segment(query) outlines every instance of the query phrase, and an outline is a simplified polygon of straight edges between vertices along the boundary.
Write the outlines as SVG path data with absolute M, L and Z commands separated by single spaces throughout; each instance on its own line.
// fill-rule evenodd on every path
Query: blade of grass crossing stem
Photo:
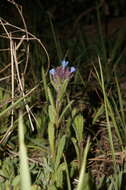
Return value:
M 24 97 L 25 99 L 28 95 L 27 93 L 26 95 L 20 98 L 15 102 L 8 107 L 0 113 L 0 117 L 1 117 L 5 114 L 16 106 L 22 101 L 24 100 Z
M 29 169 L 28 164 L 27 152 L 26 147 L 24 141 L 24 131 L 23 120 L 22 115 L 20 112 L 19 119 L 19 150 L 20 166 L 20 172 L 21 186 L 21 190 L 31 190 L 31 182 Z
M 90 145 L 90 138 L 88 138 L 86 146 L 84 152 L 82 165 L 80 173 L 79 180 L 77 187 L 77 190 L 84 190 L 85 183 L 85 179 L 86 169 L 87 157 Z
M 33 89 L 32 89 L 26 94 L 22 97 L 20 98 L 15 102 L 8 107 L 0 113 L 0 118 L 5 114 L 16 106 L 21 102 L 33 92 L 37 87 L 36 85 Z

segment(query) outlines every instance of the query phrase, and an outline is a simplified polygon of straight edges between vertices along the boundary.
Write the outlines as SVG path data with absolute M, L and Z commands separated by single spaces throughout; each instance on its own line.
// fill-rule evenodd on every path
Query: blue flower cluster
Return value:
M 64 60 L 62 61 L 61 62 L 61 66 L 58 66 L 55 70 L 54 68 L 49 71 L 50 74 L 54 82 L 57 82 L 55 83 L 59 82 L 60 79 L 60 82 L 62 82 L 66 79 L 70 79 L 72 76 L 73 72 L 77 71 L 76 70 L 75 67 L 67 67 L 69 63 L 69 62 Z

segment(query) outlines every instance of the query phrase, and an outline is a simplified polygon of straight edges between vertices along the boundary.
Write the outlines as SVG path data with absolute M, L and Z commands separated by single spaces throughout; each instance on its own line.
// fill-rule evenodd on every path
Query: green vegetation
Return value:
M 126 185 L 125 181 L 126 177 L 126 118 L 125 114 L 126 102 L 125 54 L 125 28 L 115 32 L 111 36 L 107 36 L 103 30 L 102 21 L 102 15 L 100 11 L 101 5 L 96 5 L 96 27 L 97 33 L 93 36 L 79 29 L 72 39 L 68 34 L 68 39 L 64 38 L 57 29 L 56 25 L 53 19 L 53 15 L 48 11 L 48 33 L 42 33 L 42 40 L 34 34 L 36 30 L 36 20 L 33 26 L 33 34 L 29 30 L 21 10 L 17 4 L 13 4 L 20 16 L 24 27 L 17 26 L 0 17 L 0 26 L 1 30 L 0 39 L 0 190 L 65 190 L 126 190 Z M 76 21 L 74 27 L 79 25 Z

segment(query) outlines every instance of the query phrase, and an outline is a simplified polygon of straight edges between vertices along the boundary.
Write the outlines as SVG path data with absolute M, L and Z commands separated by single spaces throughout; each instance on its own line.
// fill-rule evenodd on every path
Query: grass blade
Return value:
M 86 169 L 87 157 L 90 145 L 90 138 L 88 138 L 84 153 L 82 165 L 79 178 L 79 182 L 77 186 L 77 190 L 84 190 L 85 188 L 84 189 L 85 183 L 85 179 Z M 86 185 L 88 185 L 87 183 Z
M 24 130 L 23 121 L 22 114 L 20 114 L 19 117 L 19 150 L 20 166 L 20 170 L 21 186 L 21 190 L 26 190 L 24 189 L 31 190 L 31 182 L 29 169 L 28 165 L 27 152 L 26 147 L 24 141 Z

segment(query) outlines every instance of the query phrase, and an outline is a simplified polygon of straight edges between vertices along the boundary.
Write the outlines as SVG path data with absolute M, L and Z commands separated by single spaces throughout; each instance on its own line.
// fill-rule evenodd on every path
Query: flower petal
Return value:
M 70 69 L 70 73 L 77 71 L 76 70 L 76 68 L 75 67 L 71 67 Z
M 56 71 L 55 69 L 52 69 L 48 72 L 52 75 L 54 75 Z
M 69 61 L 62 60 L 61 63 L 62 67 L 64 68 L 68 65 Z

